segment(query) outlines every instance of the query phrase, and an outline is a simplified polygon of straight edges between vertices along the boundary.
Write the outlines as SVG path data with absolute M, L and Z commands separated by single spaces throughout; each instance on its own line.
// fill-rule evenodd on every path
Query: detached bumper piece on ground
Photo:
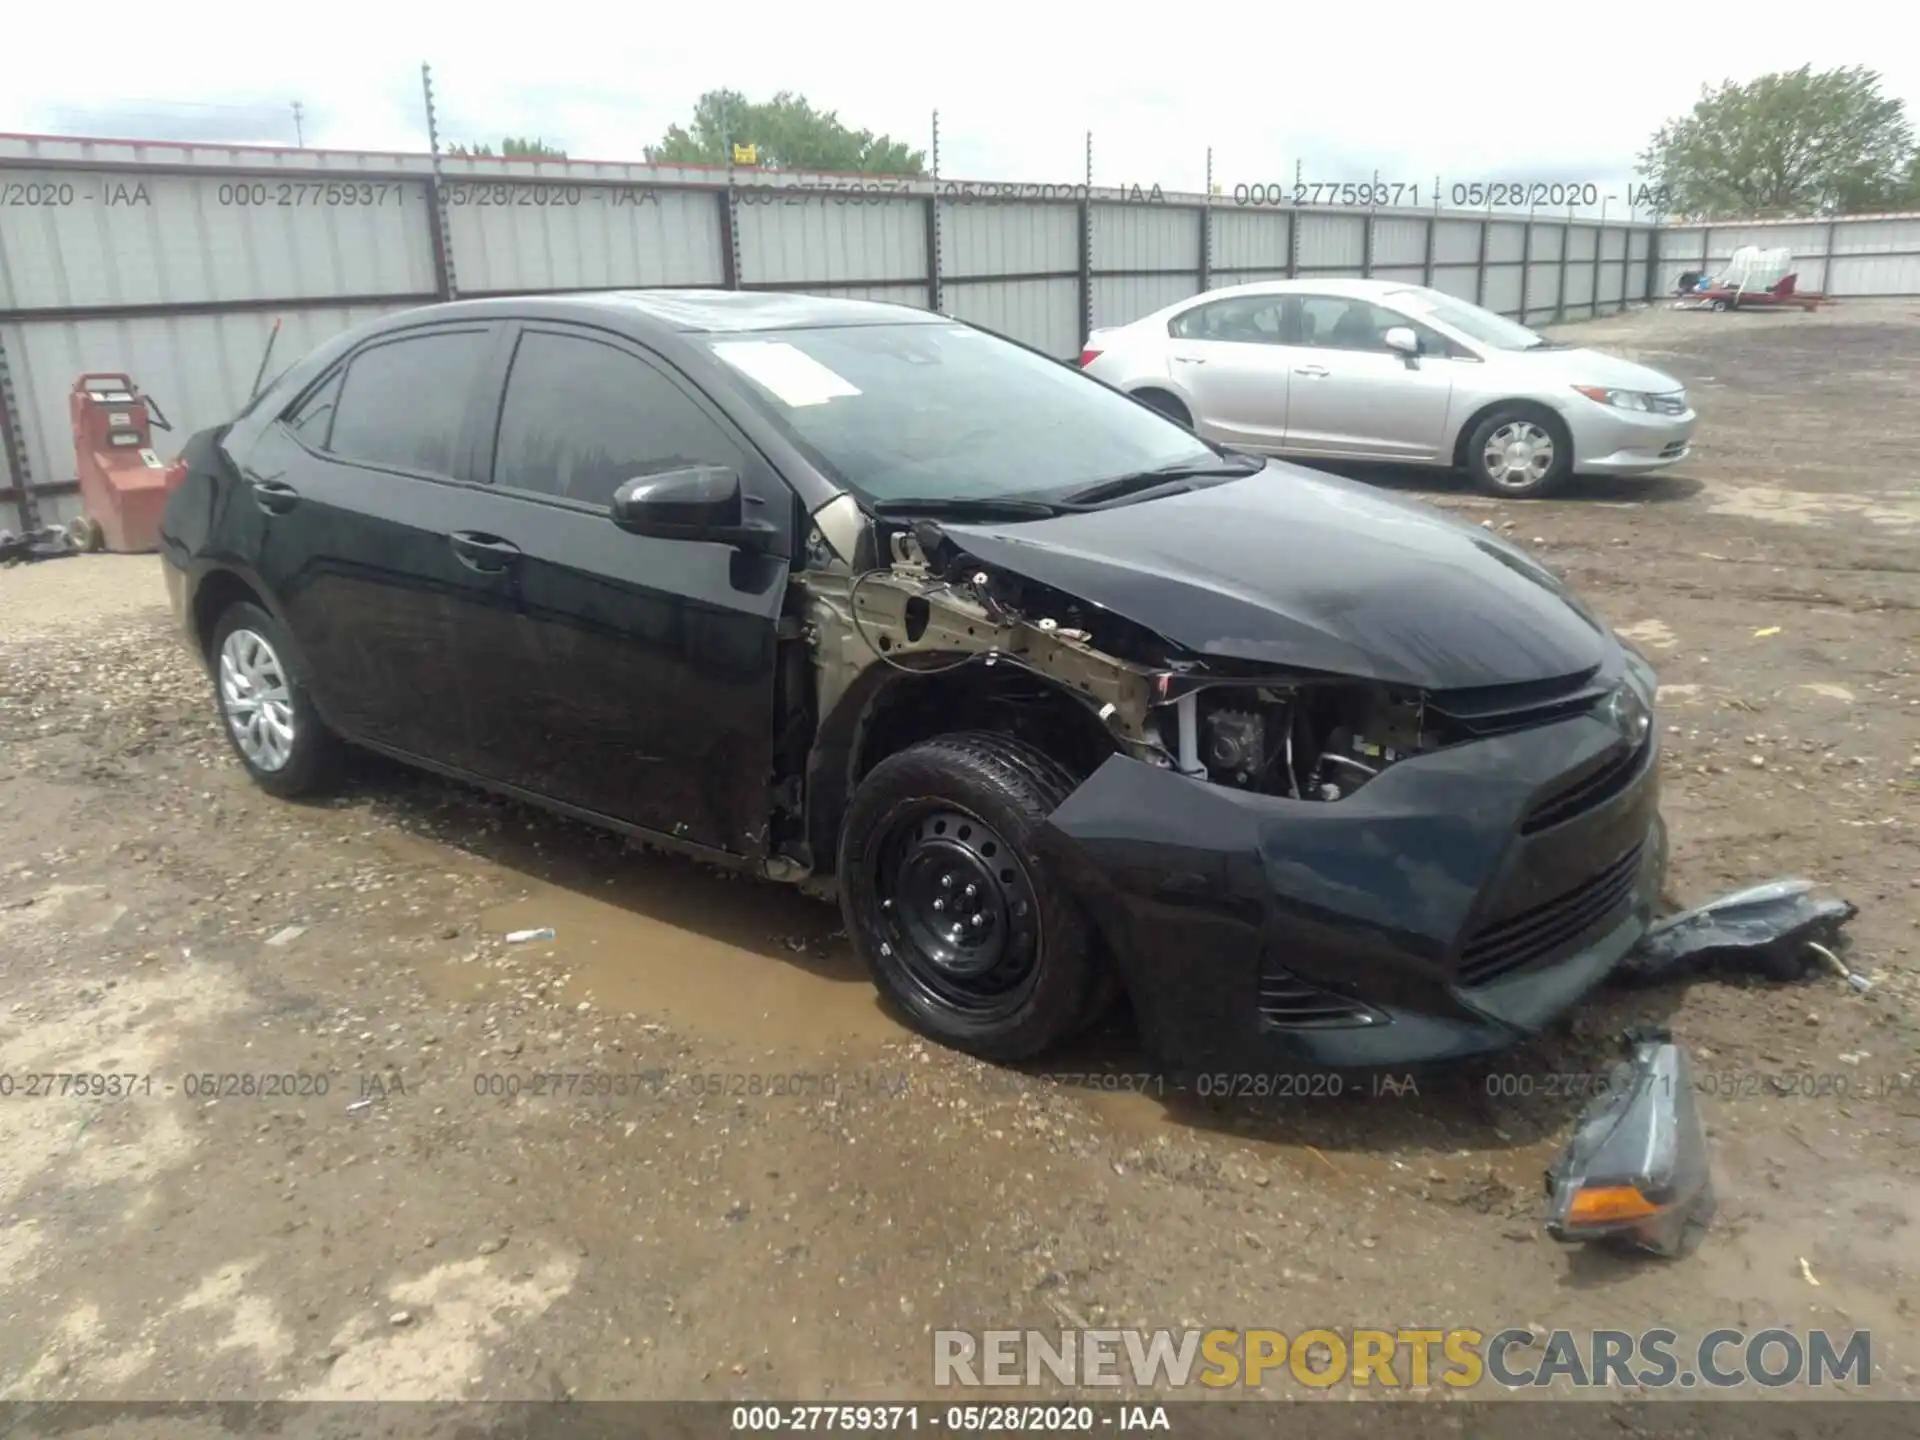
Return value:
M 1604 1092 L 1582 1112 L 1573 1136 L 1547 1173 L 1547 1232 L 1558 1241 L 1607 1243 L 1672 1259 L 1696 1246 L 1716 1208 L 1688 1056 L 1664 1029 L 1628 1032 L 1631 1057 L 1614 1069 Z M 1816 899 L 1810 880 L 1784 879 L 1738 891 L 1653 924 L 1613 974 L 1617 980 L 1642 984 L 1685 979 L 1718 970 L 1753 973 L 1781 982 L 1799 981 L 1818 968 L 1835 971 L 1858 993 L 1871 987 L 1840 958 L 1848 943 L 1842 927 L 1858 913 L 1855 906 L 1838 898 Z
M 1716 1210 L 1705 1137 L 1697 1112 L 1690 1064 L 1685 1051 L 1660 1030 L 1630 1035 L 1632 1057 L 1615 1068 L 1605 1092 L 1584 1111 L 1571 1140 L 1547 1173 L 1549 1235 L 1560 1241 L 1599 1242 L 1673 1259 L 1695 1247 Z
M 1842 928 L 1857 914 L 1857 907 L 1841 899 L 1815 899 L 1813 882 L 1802 879 L 1783 879 L 1741 890 L 1655 923 L 1621 963 L 1613 978 L 1625 984 L 1649 984 L 1676 980 L 1715 970 L 1744 971 L 1782 982 L 1798 981 L 1815 969 L 1833 970 L 1858 992 L 1869 990 L 1871 982 L 1852 972 L 1841 958 L 1848 943 Z

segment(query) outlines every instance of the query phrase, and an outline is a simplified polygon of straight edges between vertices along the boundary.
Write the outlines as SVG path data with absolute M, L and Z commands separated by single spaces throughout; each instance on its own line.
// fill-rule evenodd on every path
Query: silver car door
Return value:
M 1192 399 L 1196 429 L 1207 438 L 1260 450 L 1279 450 L 1286 429 L 1290 374 L 1280 345 L 1279 297 L 1258 296 L 1228 298 L 1183 312 L 1170 325 L 1169 349 L 1170 371 Z
M 1426 461 L 1439 460 L 1453 385 L 1452 362 L 1445 358 L 1444 341 L 1423 325 L 1364 300 L 1332 295 L 1301 296 L 1298 343 L 1287 348 L 1290 372 L 1289 413 L 1284 448 L 1293 453 L 1390 460 Z M 1412 360 L 1387 348 L 1381 336 L 1394 325 L 1410 327 L 1435 351 Z

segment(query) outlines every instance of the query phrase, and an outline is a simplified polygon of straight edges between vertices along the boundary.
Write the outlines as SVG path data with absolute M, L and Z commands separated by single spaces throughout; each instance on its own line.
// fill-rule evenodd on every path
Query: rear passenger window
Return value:
M 526 333 L 517 345 L 501 413 L 493 475 L 496 484 L 607 507 L 621 484 L 640 476 L 704 463 L 740 468 L 740 453 L 713 419 L 661 372 L 625 351 L 592 340 L 535 331 Z
M 382 344 L 361 353 L 351 361 L 338 396 L 327 449 L 340 459 L 443 476 L 454 476 L 464 414 L 474 381 L 487 350 L 487 335 L 478 330 L 424 335 Z

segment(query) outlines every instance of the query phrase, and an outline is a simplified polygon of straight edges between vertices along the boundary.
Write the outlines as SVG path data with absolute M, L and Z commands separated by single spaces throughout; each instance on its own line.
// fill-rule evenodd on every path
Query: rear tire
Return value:
M 1102 968 L 1088 921 L 1033 845 L 1039 830 L 1077 783 L 1058 761 L 1000 733 L 970 732 L 940 736 L 897 753 L 873 768 L 854 793 L 843 827 L 839 858 L 840 896 L 847 930 L 879 989 L 928 1038 L 984 1059 L 1003 1062 L 1031 1059 L 1077 1033 L 1103 1006 Z
M 292 648 L 282 627 L 270 614 L 251 602 L 236 602 L 223 611 L 214 629 L 209 654 L 218 711 L 230 744 L 256 785 L 282 799 L 311 795 L 327 790 L 338 776 L 342 746 L 315 711 L 305 687 L 286 662 Z
M 1469 435 L 1464 454 L 1465 469 L 1477 488 L 1486 493 L 1508 499 L 1539 498 L 1560 487 L 1573 468 L 1572 440 L 1563 423 L 1542 408 L 1519 405 L 1498 407 L 1484 418 Z
M 1146 389 L 1132 393 L 1136 400 L 1190 430 L 1195 427 L 1190 411 L 1180 400 L 1168 392 L 1156 389 Z

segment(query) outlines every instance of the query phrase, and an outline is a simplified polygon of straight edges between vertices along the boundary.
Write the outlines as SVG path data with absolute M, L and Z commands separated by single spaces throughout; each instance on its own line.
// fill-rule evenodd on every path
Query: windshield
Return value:
M 1446 325 L 1480 344 L 1497 349 L 1513 351 L 1540 348 L 1552 343 L 1526 327 L 1488 310 L 1437 291 L 1424 288 L 1411 288 L 1393 293 L 1387 298 L 1408 313 Z
M 789 330 L 708 338 L 710 349 L 749 383 L 745 388 L 829 477 L 873 503 L 911 498 L 986 499 L 1070 489 L 1122 475 L 1184 464 L 1219 464 L 1219 454 L 1174 423 L 1069 366 L 983 332 L 959 325 L 914 323 Z

